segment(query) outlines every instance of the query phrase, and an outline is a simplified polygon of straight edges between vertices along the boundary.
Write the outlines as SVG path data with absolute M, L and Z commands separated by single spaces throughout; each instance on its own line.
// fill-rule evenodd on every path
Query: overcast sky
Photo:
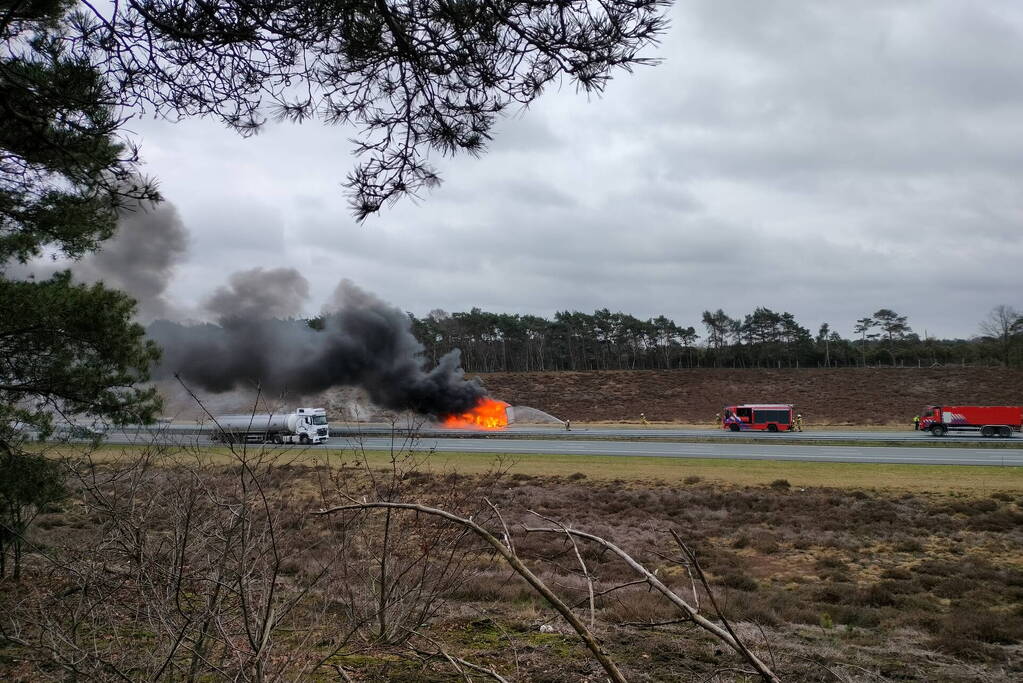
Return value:
M 647 318 L 663 314 L 702 333 L 701 311 L 720 308 L 737 317 L 761 306 L 791 313 L 814 332 L 822 321 L 849 337 L 855 320 L 885 306 L 906 315 L 915 332 L 943 337 L 975 335 L 980 321 L 998 303 L 1022 307 L 1023 135 L 1023 3 L 1012 1 L 804 1 L 679 0 L 658 56 L 663 64 L 616 77 L 602 98 L 586 98 L 567 86 L 499 124 L 490 152 L 481 158 L 434 159 L 445 184 L 416 201 L 405 200 L 359 226 L 351 216 L 340 184 L 352 166 L 348 129 L 276 124 L 254 139 L 243 139 L 211 122 L 132 121 L 149 173 L 160 179 L 163 195 L 176 206 L 190 235 L 186 261 L 177 267 L 168 296 L 183 310 L 195 309 L 233 270 L 294 266 L 310 281 L 307 314 L 316 314 L 342 277 L 419 316 L 437 308 L 551 315 L 556 311 L 608 308 Z

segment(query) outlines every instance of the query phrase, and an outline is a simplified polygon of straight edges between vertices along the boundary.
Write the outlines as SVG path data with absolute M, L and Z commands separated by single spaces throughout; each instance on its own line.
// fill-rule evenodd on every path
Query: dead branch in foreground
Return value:
M 418 504 L 386 502 L 365 502 L 348 504 L 313 512 L 314 515 L 329 515 L 338 512 L 373 509 L 401 509 L 415 511 L 425 514 L 437 516 L 469 529 L 494 548 L 509 564 L 518 573 L 564 617 L 575 630 L 588 648 L 613 681 L 625 683 L 626 679 L 608 654 L 586 626 L 579 620 L 568 606 L 559 598 L 534 574 L 526 567 L 512 550 L 488 531 L 471 520 L 453 514 L 446 511 Z
M 315 515 L 327 515 L 348 510 L 363 510 L 376 508 L 409 510 L 440 517 L 469 529 L 497 550 L 510 566 L 553 606 L 572 626 L 600 664 L 615 682 L 625 680 L 618 668 L 587 627 L 576 617 L 571 608 L 556 596 L 544 583 L 523 564 L 511 546 L 510 539 L 505 543 L 473 521 L 443 510 L 419 504 L 382 502 L 355 502 L 311 513 Z M 664 584 L 653 574 L 619 547 L 598 536 L 569 528 L 559 524 L 558 528 L 524 528 L 527 532 L 564 534 L 592 541 L 615 553 L 643 577 L 643 581 L 659 592 L 686 614 L 689 620 L 724 642 L 744 658 L 764 680 L 770 683 L 780 683 L 780 679 L 738 637 L 718 608 L 717 613 L 726 627 L 719 626 L 699 613 L 698 609 L 692 606 Z M 709 586 L 701 570 L 696 566 L 699 577 L 709 592 Z M 684 552 L 689 550 L 675 534 Z M 685 556 L 694 562 L 691 551 Z
M 724 642 L 748 661 L 753 666 L 763 679 L 772 683 L 781 683 L 779 679 L 768 666 L 752 653 L 735 634 L 725 620 L 726 628 L 722 628 L 699 613 L 697 609 L 691 605 L 660 581 L 657 577 L 618 546 L 598 536 L 577 530 L 561 526 L 557 528 L 525 528 L 526 533 L 543 533 L 568 534 L 594 542 L 616 554 L 645 579 L 646 583 L 666 597 L 671 602 L 685 612 L 694 623 Z M 689 550 L 682 544 L 683 549 Z M 709 586 L 704 585 L 709 591 Z

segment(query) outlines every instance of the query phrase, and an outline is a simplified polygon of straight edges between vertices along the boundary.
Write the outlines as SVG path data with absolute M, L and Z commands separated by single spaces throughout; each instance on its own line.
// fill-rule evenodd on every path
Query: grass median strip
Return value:
M 484 438 L 547 440 L 610 441 L 685 443 L 806 446 L 900 447 L 921 448 L 1023 449 L 1023 439 L 993 440 L 957 439 L 910 440 L 902 439 L 868 439 L 815 437 L 752 437 L 727 435 L 719 436 L 679 436 L 665 437 L 653 435 L 584 435 L 567 437 L 563 435 L 517 435 L 498 433 Z
M 1023 467 L 974 466 L 777 461 L 767 460 L 734 460 L 714 458 L 672 458 L 652 457 L 634 458 L 579 455 L 496 453 L 438 452 L 424 458 L 423 468 L 435 472 L 452 471 L 467 475 L 480 474 L 506 463 L 510 473 L 537 476 L 572 477 L 606 481 L 621 481 L 624 485 L 658 483 L 673 485 L 702 481 L 744 486 L 766 485 L 779 480 L 786 480 L 794 487 L 822 487 L 910 491 L 957 492 L 966 495 L 985 495 L 998 491 L 1023 492 Z M 314 466 L 329 460 L 335 465 L 354 464 L 362 455 L 350 449 L 301 451 L 297 446 L 282 459 L 297 465 Z M 142 446 L 102 445 L 93 454 L 98 463 L 137 453 Z M 237 460 L 226 447 L 203 447 L 198 450 L 204 456 L 229 465 Z M 366 451 L 364 455 L 372 468 L 384 468 L 390 460 L 387 451 Z M 173 447 L 164 447 L 166 464 L 194 459 L 195 449 L 175 453 Z M 82 449 L 64 446 L 51 449 L 54 454 L 73 455 Z M 249 453 L 258 453 L 259 446 L 249 446 Z

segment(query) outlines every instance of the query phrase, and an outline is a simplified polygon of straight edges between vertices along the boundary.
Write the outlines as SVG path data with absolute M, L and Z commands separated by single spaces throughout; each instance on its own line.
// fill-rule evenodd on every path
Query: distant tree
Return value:
M 522 315 L 521 322 L 524 327 L 527 341 L 525 370 L 538 370 L 542 371 L 546 369 L 546 359 L 547 345 L 551 332 L 551 323 L 541 317 L 533 315 Z
M 1023 332 L 1023 314 L 1012 307 L 1002 304 L 993 308 L 984 321 L 980 325 L 981 332 L 986 336 L 996 341 L 999 346 L 1002 363 L 1006 366 L 1010 365 L 1012 349 L 1017 339 Z
M 845 339 L 824 322 L 815 335 L 799 324 L 793 314 L 759 307 L 738 321 L 721 312 L 704 311 L 703 320 L 710 333 L 703 348 L 695 347 L 698 336 L 693 326 L 683 327 L 664 315 L 644 321 L 628 314 L 604 308 L 590 313 L 559 311 L 551 321 L 536 315 L 492 313 L 476 308 L 467 313 L 433 312 L 421 321 L 410 314 L 416 337 L 424 344 L 426 356 L 436 358 L 454 348 L 468 349 L 463 363 L 466 370 L 474 372 L 492 371 L 581 370 L 694 367 L 701 357 L 712 366 L 768 367 L 797 366 L 821 363 L 825 366 L 867 363 L 873 353 L 883 352 L 899 362 L 899 354 L 915 356 L 929 363 L 989 363 L 1000 356 L 992 338 L 944 340 L 918 336 L 905 325 L 902 329 L 882 328 L 874 317 L 858 319 L 854 332 L 859 338 Z M 897 323 L 902 316 L 888 317 L 881 309 L 882 319 Z
M 887 339 L 887 350 L 891 358 L 893 366 L 896 362 L 895 343 L 903 339 L 912 332 L 907 323 L 907 317 L 898 315 L 897 313 L 889 309 L 881 309 L 873 314 L 873 318 L 880 329 Z
M 693 347 L 699 336 L 693 326 L 688 326 L 679 330 L 679 339 L 683 348 L 686 351 L 688 367 L 692 367 L 693 361 Z
M 854 329 L 854 333 L 861 335 L 860 344 L 862 358 L 864 367 L 866 364 L 866 351 L 868 338 L 876 338 L 877 335 L 870 335 L 869 331 L 877 326 L 877 322 L 871 317 L 866 317 L 857 320 Z
M 735 322 L 729 316 L 724 313 L 722 309 L 718 309 L 716 312 L 704 311 L 702 315 L 702 321 L 708 332 L 707 338 L 709 343 L 713 348 L 718 349 L 722 348 L 727 341 L 728 336 L 733 328 Z
M 825 322 L 820 326 L 817 337 L 817 344 L 824 344 L 825 354 L 825 367 L 830 367 L 830 327 L 829 323 Z
M 665 368 L 671 368 L 671 352 L 674 347 L 678 346 L 682 336 L 682 329 L 672 320 L 663 315 L 648 321 L 653 328 L 657 347 L 659 350 L 664 363 Z
M 813 341 L 810 331 L 798 324 L 793 314 L 785 312 L 781 315 L 780 326 L 780 338 L 786 347 L 790 362 L 794 361 L 797 366 L 802 355 L 812 352 Z

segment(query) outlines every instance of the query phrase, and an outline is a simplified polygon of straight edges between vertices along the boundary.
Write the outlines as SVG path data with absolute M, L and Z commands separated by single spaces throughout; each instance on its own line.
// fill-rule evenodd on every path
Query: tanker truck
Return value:
M 209 440 L 230 443 L 236 442 L 317 444 L 326 442 L 330 435 L 328 422 L 325 410 L 321 408 L 298 408 L 295 412 L 275 414 L 246 414 L 217 416 Z

